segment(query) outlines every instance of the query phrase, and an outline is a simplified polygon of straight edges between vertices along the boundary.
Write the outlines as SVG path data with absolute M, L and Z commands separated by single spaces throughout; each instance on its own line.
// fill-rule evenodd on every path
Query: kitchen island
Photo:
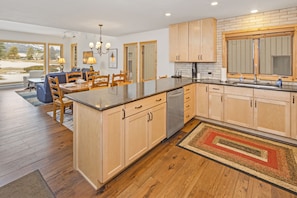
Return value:
M 192 84 L 192 78 L 166 78 L 121 86 L 117 86 L 109 88 L 75 93 L 66 96 L 74 101 L 73 117 L 74 121 L 73 149 L 74 155 L 74 168 L 80 172 L 95 189 L 99 189 L 109 181 L 166 138 L 166 92 Z

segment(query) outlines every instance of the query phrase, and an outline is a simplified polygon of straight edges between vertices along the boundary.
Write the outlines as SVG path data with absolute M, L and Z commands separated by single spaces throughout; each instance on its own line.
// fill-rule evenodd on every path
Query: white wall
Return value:
M 119 50 L 119 61 L 120 59 L 119 65 L 119 69 L 123 69 L 123 45 L 126 43 L 131 43 L 148 41 L 157 40 L 157 77 L 159 76 L 166 75 L 170 76 L 174 74 L 174 63 L 169 62 L 169 28 L 164 28 L 166 29 L 162 29 L 151 31 L 133 34 L 117 37 L 115 41 L 115 45 Z M 137 59 L 140 60 L 140 58 Z
M 95 70 L 100 70 L 101 74 L 106 74 L 119 73 L 123 68 L 123 45 L 127 43 L 149 41 L 153 40 L 157 40 L 157 77 L 162 75 L 166 75 L 171 76 L 174 72 L 174 64 L 169 62 L 169 35 L 168 28 L 163 29 L 146 32 L 139 33 L 117 37 L 111 37 L 102 35 L 103 46 L 108 42 L 112 43 L 111 44 L 111 48 L 118 48 L 118 68 L 116 69 L 112 68 L 108 68 L 108 59 L 107 55 L 100 56 L 94 52 L 94 56 L 98 62 L 93 65 Z M 99 35 L 90 34 L 86 33 L 81 33 L 77 38 L 73 38 L 69 44 L 73 43 L 77 43 L 78 49 L 78 67 L 82 68 L 90 66 L 82 63 L 82 57 L 83 51 L 89 51 L 90 49 L 88 46 L 89 42 L 95 42 L 99 40 Z

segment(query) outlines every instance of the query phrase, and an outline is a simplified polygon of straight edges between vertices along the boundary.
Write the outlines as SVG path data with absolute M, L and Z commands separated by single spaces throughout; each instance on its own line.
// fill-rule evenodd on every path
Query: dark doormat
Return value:
M 49 187 L 39 171 L 40 170 L 35 170 L 35 171 L 24 176 L 1 187 L 0 188 L 0 197 L 7 198 L 55 198 L 55 196 Z

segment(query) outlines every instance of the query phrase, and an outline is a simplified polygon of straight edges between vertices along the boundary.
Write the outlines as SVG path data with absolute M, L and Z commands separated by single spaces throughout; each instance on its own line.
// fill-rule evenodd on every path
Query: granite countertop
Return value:
M 166 78 L 162 79 L 154 80 L 138 83 L 135 83 L 122 86 L 116 86 L 108 88 L 73 93 L 64 95 L 68 98 L 79 103 L 83 104 L 101 111 L 124 104 L 131 102 L 151 96 L 161 93 L 180 88 L 186 85 L 194 83 L 193 82 L 192 78 Z
M 222 82 L 216 79 L 199 79 L 186 78 L 167 78 L 155 80 L 148 81 L 139 83 L 135 83 L 122 86 L 118 86 L 96 90 L 86 91 L 82 92 L 78 92 L 65 95 L 68 98 L 72 99 L 72 100 L 96 109 L 101 111 L 131 102 L 151 96 L 161 93 L 180 88 L 186 85 L 194 83 L 201 83 L 221 85 L 227 86 L 246 87 L 238 85 L 239 81 L 232 81 Z M 277 87 L 272 89 L 263 87 L 254 87 L 254 89 L 260 89 L 278 91 L 297 92 L 297 85 L 284 85 L 280 88 Z M 261 83 L 257 83 L 260 85 L 266 85 Z

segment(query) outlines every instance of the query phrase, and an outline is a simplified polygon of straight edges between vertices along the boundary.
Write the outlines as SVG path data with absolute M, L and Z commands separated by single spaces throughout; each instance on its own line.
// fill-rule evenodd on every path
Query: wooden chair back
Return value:
M 69 83 L 74 82 L 78 79 L 82 79 L 83 77 L 81 70 L 80 72 L 72 72 L 66 73 L 66 82 Z
M 90 89 L 101 88 L 107 87 L 109 86 L 109 82 L 110 76 L 109 74 L 107 75 L 103 75 L 95 76 L 97 75 L 92 76 L 92 80 L 91 84 Z
M 90 71 L 86 72 L 86 81 L 88 82 L 92 80 L 92 76 L 97 75 L 99 76 L 100 75 L 100 71 Z
M 112 74 L 112 81 L 111 86 L 116 86 L 121 83 L 125 83 L 126 81 L 126 75 L 125 73 L 122 73 L 118 74 Z
M 58 77 L 50 77 L 49 75 L 48 80 L 48 81 L 50 89 L 52 95 L 53 101 L 54 103 L 57 99 L 58 100 L 61 102 L 62 102 L 62 98 L 63 98 L 61 90 L 59 86 L 59 82 Z
M 59 106 L 60 110 L 60 124 L 62 124 L 64 120 L 64 116 L 65 108 L 68 107 L 72 108 L 73 102 L 72 100 L 68 99 L 63 97 L 63 93 L 60 88 L 59 83 L 58 77 L 56 77 L 54 78 L 49 76 L 48 79 L 48 81 L 53 100 L 53 119 L 56 120 L 56 111 Z

